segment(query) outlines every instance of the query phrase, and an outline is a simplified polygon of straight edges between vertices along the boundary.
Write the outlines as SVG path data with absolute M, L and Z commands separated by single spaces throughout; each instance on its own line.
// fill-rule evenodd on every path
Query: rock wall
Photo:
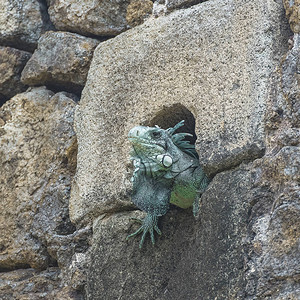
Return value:
M 131 1 L 85 1 L 79 5 L 76 0 L 8 0 L 0 3 L 0 203 L 0 299 L 277 299 L 300 299 L 299 257 L 300 237 L 300 155 L 299 60 L 300 56 L 299 17 L 300 3 L 296 1 L 201 0 Z M 191 211 L 172 207 L 167 215 L 161 218 L 159 225 L 163 233 L 152 248 L 147 236 L 143 250 L 138 249 L 138 239 L 124 240 L 137 227 L 129 218 L 143 216 L 145 212 L 137 211 L 130 200 L 132 166 L 129 160 L 129 145 L 126 132 L 135 125 L 159 125 L 166 129 L 182 119 L 186 120 L 185 130 L 193 134 L 201 163 L 213 180 L 202 197 L 199 215 L 194 219 Z

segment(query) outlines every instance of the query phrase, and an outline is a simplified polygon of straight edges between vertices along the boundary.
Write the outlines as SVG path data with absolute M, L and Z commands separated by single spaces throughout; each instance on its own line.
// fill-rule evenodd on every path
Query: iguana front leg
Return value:
M 126 240 L 130 239 L 129 238 L 141 233 L 142 231 L 142 236 L 141 240 L 139 244 L 139 248 L 142 248 L 146 235 L 148 232 L 150 233 L 151 241 L 153 245 L 155 244 L 154 233 L 154 229 L 160 236 L 161 234 L 161 232 L 157 225 L 159 217 L 151 214 L 149 212 L 143 220 L 135 218 L 132 219 L 142 224 L 142 226 L 135 232 L 127 236 Z

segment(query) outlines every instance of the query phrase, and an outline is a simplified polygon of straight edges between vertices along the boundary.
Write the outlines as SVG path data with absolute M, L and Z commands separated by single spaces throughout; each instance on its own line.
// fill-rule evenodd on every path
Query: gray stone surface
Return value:
M 44 88 L 32 89 L 9 100 L 0 109 L 0 298 L 25 300 L 54 299 L 75 300 L 89 299 L 179 299 L 300 300 L 299 256 L 300 230 L 300 169 L 300 132 L 299 65 L 300 50 L 299 27 L 299 0 L 284 1 L 287 16 L 294 34 L 292 47 L 286 54 L 289 35 L 282 8 L 282 1 L 212 0 L 185 10 L 170 13 L 172 5 L 193 4 L 189 1 L 169 0 L 170 10 L 160 1 L 163 11 L 169 16 L 153 19 L 99 46 L 76 118 L 76 129 L 79 135 L 79 160 L 77 178 L 72 190 L 71 217 L 78 224 L 70 224 L 68 205 L 71 181 L 77 165 L 77 142 L 72 128 L 75 96 L 65 93 L 54 93 Z M 209 173 L 218 172 L 203 197 L 198 220 L 193 219 L 191 211 L 173 207 L 158 223 L 164 235 L 157 237 L 153 248 L 148 235 L 143 250 L 138 250 L 139 236 L 126 242 L 125 237 L 139 227 L 128 219 L 144 215 L 140 211 L 131 211 L 130 197 L 132 167 L 128 159 L 129 144 L 126 137 L 129 129 L 138 124 L 171 126 L 182 118 L 188 119 L 186 130 L 192 133 L 195 127 L 201 159 Z M 40 17 L 48 17 L 35 8 L 46 1 L 25 1 L 3 0 L 0 4 L 0 44 L 14 44 L 17 48 L 33 49 L 40 34 Z M 61 7 L 57 13 L 60 22 L 78 28 L 78 20 L 88 30 L 99 27 L 94 22 L 96 9 L 91 9 L 92 19 L 86 9 L 92 2 L 82 1 L 71 18 L 67 7 Z M 70 40 L 56 49 L 60 36 L 54 36 L 49 47 L 55 48 L 57 53 L 66 51 L 75 56 L 59 62 L 69 71 L 73 61 L 86 61 L 67 46 Z M 132 6 L 130 21 L 143 22 L 144 7 Z M 17 53 L 15 59 L 0 67 L 9 74 L 14 62 L 20 63 Z M 59 55 L 45 51 L 45 60 Z M 64 75 L 70 81 L 76 70 Z M 79 72 L 82 65 L 78 63 L 73 66 Z M 49 5 L 55 1 L 46 0 Z
M 47 237 L 47 250 L 50 255 L 57 261 L 57 264 L 60 269 L 60 278 L 65 286 L 69 286 L 75 290 L 81 290 L 86 280 L 85 276 L 86 272 L 86 266 L 89 255 L 87 250 L 89 246 L 89 239 L 91 235 L 91 227 L 87 227 L 75 231 L 75 232 L 67 234 L 49 234 Z
M 0 0 L 0 45 L 9 46 L 28 51 L 33 51 L 41 34 L 48 30 L 52 27 L 47 14 L 47 8 L 43 1 L 31 0 Z
M 76 139 L 72 126 L 75 107 L 74 96 L 66 93 L 60 93 L 56 94 L 44 88 L 36 88 L 15 96 L 4 104 L 0 109 L 0 163 L 1 167 L 0 182 L 0 267 L 1 271 L 29 267 L 43 269 L 56 263 L 57 259 L 54 254 L 50 255 L 47 247 L 51 247 L 54 236 L 67 236 L 75 231 L 75 227 L 71 224 L 68 214 L 68 204 L 71 178 L 74 173 L 74 163 Z
M 31 85 L 46 85 L 54 89 L 69 91 L 80 93 L 86 81 L 88 71 L 94 50 L 99 42 L 98 40 L 84 37 L 77 34 L 66 32 L 57 32 L 49 31 L 42 36 L 38 43 L 38 47 L 24 68 L 21 79 L 24 84 Z
M 36 270 L 31 268 L 27 269 L 22 269 L 0 273 L 0 294 L 1 300 L 37 300 L 46 299 L 53 300 L 51 299 L 60 300 L 83 300 L 84 298 L 80 292 L 75 291 L 68 287 L 62 287 L 59 280 L 60 274 L 60 269 L 56 267 L 51 267 L 43 271 Z
M 75 125 L 79 143 L 78 165 L 70 203 L 70 217 L 75 222 L 89 222 L 92 216 L 97 216 L 103 212 L 123 210 L 129 204 L 130 181 L 129 144 L 127 140 L 127 132 L 134 126 L 141 124 L 172 126 L 177 122 L 185 118 L 192 123 L 192 113 L 196 121 L 195 131 L 198 137 L 196 145 L 202 163 L 208 173 L 212 174 L 232 167 L 246 160 L 251 160 L 264 154 L 264 130 L 263 123 L 268 87 L 268 79 L 286 48 L 288 31 L 282 4 L 274 1 L 256 1 L 228 0 L 226 1 L 208 1 L 184 10 L 176 11 L 167 16 L 149 20 L 135 28 L 99 45 L 95 51 L 88 78 L 80 104 L 76 110 Z
M 300 151 L 299 146 L 285 146 L 277 154 L 271 153 L 256 161 L 253 166 L 252 176 L 253 180 L 252 199 L 249 222 L 249 233 L 248 237 L 249 245 L 248 252 L 250 257 L 247 262 L 245 277 L 247 281 L 246 290 L 246 299 L 298 299 L 300 295 L 299 264 L 300 230 L 300 190 L 299 181 Z
M 190 210 L 173 209 L 165 216 L 160 219 L 159 227 L 162 231 L 162 237 L 157 237 L 155 247 L 151 247 L 149 235 L 146 239 L 143 250 L 138 250 L 139 237 L 133 238 L 128 241 L 125 240 L 126 235 L 138 228 L 138 224 L 133 224 L 128 217 L 140 217 L 143 213 L 139 212 L 125 213 L 118 213 L 105 218 L 99 217 L 94 223 L 93 245 L 91 251 L 91 263 L 88 275 L 87 290 L 87 299 L 182 299 L 243 299 L 243 288 L 244 240 L 247 230 L 247 213 L 249 206 L 249 192 L 251 183 L 248 170 L 243 168 L 233 171 L 225 172 L 217 175 L 203 196 L 199 219 L 195 220 Z
M 51 20 L 57 29 L 79 33 L 85 35 L 111 36 L 116 35 L 127 29 L 126 14 L 127 7 L 130 2 L 129 0 L 116 0 L 110 1 L 106 0 L 102 1 L 98 0 L 87 0 L 83 1 L 69 0 L 49 0 L 49 10 L 48 10 Z
M 0 103 L 2 98 L 4 101 L 12 97 L 17 94 L 22 92 L 26 90 L 27 86 L 21 83 L 20 79 L 22 71 L 26 63 L 29 59 L 31 57 L 31 53 L 12 48 L 8 47 L 0 47 Z
M 295 35 L 294 46 L 283 58 L 280 66 L 272 75 L 271 79 L 270 92 L 267 104 L 265 123 L 266 131 L 266 155 L 254 163 L 252 172 L 253 184 L 253 195 L 249 226 L 249 253 L 251 257 L 248 261 L 245 276 L 247 280 L 246 291 L 247 299 L 300 299 L 299 263 L 300 231 L 300 176 L 300 131 L 299 88 L 297 69 L 300 55 L 300 41 L 299 36 Z
M 20 299 L 25 300 L 30 299 L 34 300 L 38 299 L 42 299 L 46 294 L 57 293 L 58 285 L 59 268 L 50 268 L 49 270 L 42 272 L 33 269 L 15 270 L 17 271 L 5 272 L 0 274 L 0 295 L 2 300 Z

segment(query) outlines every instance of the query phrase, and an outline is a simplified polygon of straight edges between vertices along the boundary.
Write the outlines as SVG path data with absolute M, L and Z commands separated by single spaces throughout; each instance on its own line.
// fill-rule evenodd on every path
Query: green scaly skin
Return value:
M 132 178 L 133 185 L 132 202 L 140 209 L 148 213 L 144 220 L 134 219 L 143 225 L 135 232 L 127 236 L 127 239 L 136 235 L 142 233 L 142 237 L 139 246 L 141 249 L 147 233 L 150 232 L 151 242 L 155 245 L 154 232 L 155 230 L 160 236 L 161 232 L 157 225 L 159 217 L 167 213 L 170 203 L 183 208 L 193 207 L 193 212 L 195 216 L 198 212 L 199 208 L 199 198 L 208 185 L 209 180 L 199 164 L 198 156 L 193 145 L 186 141 L 185 137 L 191 135 L 187 133 L 174 133 L 177 129 L 184 125 L 183 120 L 172 128 L 165 130 L 158 127 L 153 127 L 137 126 L 130 130 L 129 135 L 133 150 L 131 156 L 135 169 Z

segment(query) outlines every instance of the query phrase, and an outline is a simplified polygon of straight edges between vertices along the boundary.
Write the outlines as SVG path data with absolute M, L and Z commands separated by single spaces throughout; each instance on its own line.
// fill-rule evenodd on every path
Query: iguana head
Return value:
M 180 159 L 188 154 L 189 157 L 196 158 L 198 157 L 194 146 L 184 139 L 187 136 L 193 136 L 188 133 L 175 133 L 176 130 L 184 125 L 184 121 L 182 121 L 173 127 L 165 130 L 157 126 L 156 127 L 138 126 L 131 129 L 128 136 L 133 148 L 132 157 L 136 168 L 135 173 L 139 171 L 142 167 L 146 174 L 154 176 L 160 175 L 165 171 L 171 170 L 173 165 L 177 163 Z
M 138 126 L 131 129 L 128 136 L 130 141 L 131 141 L 132 145 L 134 151 L 137 156 L 146 156 L 148 157 L 161 154 L 167 151 L 167 145 L 170 137 L 167 131 L 157 127 Z

